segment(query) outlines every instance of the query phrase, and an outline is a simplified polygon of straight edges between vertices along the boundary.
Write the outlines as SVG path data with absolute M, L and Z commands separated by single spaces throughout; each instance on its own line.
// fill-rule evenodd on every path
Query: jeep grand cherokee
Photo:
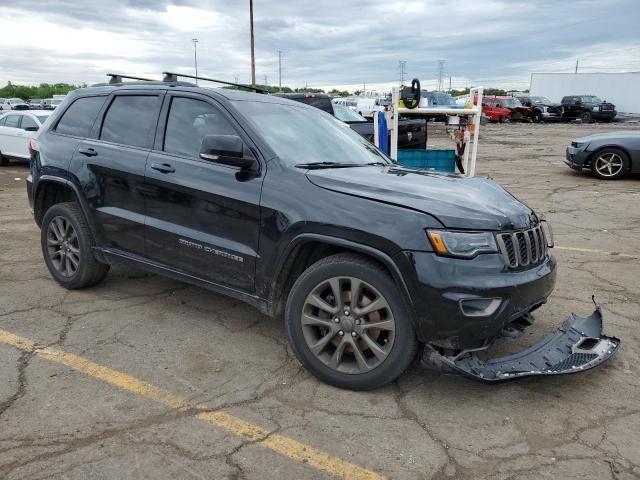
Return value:
M 424 359 L 479 378 L 498 380 L 526 374 L 550 374 L 589 368 L 605 360 L 617 347 L 616 340 L 601 336 L 600 315 L 570 320 L 546 352 L 537 349 L 527 358 L 525 370 L 516 362 L 478 367 L 469 351 L 485 347 L 512 325 L 522 326 L 530 319 L 529 312 L 544 303 L 555 285 L 556 261 L 548 250 L 549 232 L 534 212 L 490 179 L 462 177 L 401 168 L 346 125 L 314 108 L 277 96 L 198 87 L 187 82 L 118 82 L 74 90 L 47 121 L 31 145 L 31 173 L 27 181 L 28 194 L 41 235 L 42 252 L 50 274 L 63 288 L 76 289 L 96 284 L 106 276 L 111 264 L 124 261 L 243 300 L 270 316 L 284 316 L 288 337 L 295 354 L 308 370 L 327 383 L 349 389 L 372 389 L 396 379 L 412 361 L 420 342 L 427 344 Z M 586 334 L 598 340 L 591 357 L 573 357 Z

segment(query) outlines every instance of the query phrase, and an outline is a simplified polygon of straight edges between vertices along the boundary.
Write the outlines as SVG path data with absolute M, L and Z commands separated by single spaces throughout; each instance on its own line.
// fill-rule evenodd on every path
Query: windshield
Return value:
M 49 102 L 53 105 L 59 105 L 64 100 L 60 99 L 54 99 Z
M 389 159 L 374 146 L 343 123 L 331 116 L 318 110 L 272 103 L 248 101 L 237 101 L 234 105 L 263 137 L 272 149 L 282 160 L 290 165 L 329 162 L 340 164 L 349 164 L 364 165 L 375 162 L 391 163 Z
M 437 105 L 443 106 L 456 105 L 455 101 L 452 96 L 446 93 L 440 92 L 433 92 L 434 104 Z
M 582 95 L 581 100 L 583 103 L 603 103 L 601 99 L 599 97 L 595 96 L 583 96 Z
M 535 97 L 530 97 L 532 103 L 547 104 L 552 103 L 550 100 L 545 97 L 539 96 L 533 96 Z
M 515 107 L 522 106 L 521 102 L 518 99 L 514 98 L 497 98 L 496 101 L 498 103 L 505 107 Z
M 349 108 L 339 104 L 334 104 L 334 114 L 336 118 L 344 122 L 366 122 L 367 120 L 356 112 Z
M 11 98 L 10 100 L 9 98 L 9 103 L 23 103 L 23 100 L 19 98 Z

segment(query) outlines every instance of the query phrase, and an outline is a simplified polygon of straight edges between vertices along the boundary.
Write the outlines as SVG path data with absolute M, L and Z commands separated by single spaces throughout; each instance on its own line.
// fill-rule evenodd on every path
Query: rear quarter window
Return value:
M 98 96 L 96 97 L 83 97 L 74 101 L 69 108 L 65 111 L 55 127 L 55 132 L 61 134 L 83 137 L 88 137 L 99 112 L 106 100 L 106 96 Z

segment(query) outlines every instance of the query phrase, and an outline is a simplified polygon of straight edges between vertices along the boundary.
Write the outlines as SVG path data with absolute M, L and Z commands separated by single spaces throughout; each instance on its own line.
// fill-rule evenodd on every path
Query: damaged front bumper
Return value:
M 614 337 L 608 337 L 602 334 L 602 315 L 601 310 L 597 305 L 595 310 L 589 317 L 580 317 L 574 314 L 566 320 L 558 330 L 527 350 L 508 356 L 486 360 L 479 359 L 473 351 L 463 351 L 451 357 L 440 352 L 437 348 L 431 345 L 426 345 L 422 361 L 423 365 L 440 370 L 458 373 L 477 380 L 491 383 L 505 381 L 528 376 L 569 374 L 584 371 L 597 366 L 612 357 L 620 346 L 620 340 Z

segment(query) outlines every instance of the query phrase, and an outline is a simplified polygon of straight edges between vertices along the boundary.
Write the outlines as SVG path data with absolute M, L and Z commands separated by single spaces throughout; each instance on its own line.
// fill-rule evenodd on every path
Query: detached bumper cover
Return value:
M 471 352 L 467 351 L 454 356 L 446 356 L 439 353 L 434 347 L 427 345 L 423 355 L 422 364 L 430 368 L 455 372 L 480 381 L 491 383 L 505 381 L 528 376 L 569 374 L 588 370 L 601 364 L 613 356 L 620 345 L 620 340 L 614 337 L 608 337 L 602 334 L 602 312 L 597 306 L 595 312 L 587 317 L 580 317 L 574 314 L 563 322 L 562 327 L 529 349 L 509 356 L 487 360 L 481 360 Z

